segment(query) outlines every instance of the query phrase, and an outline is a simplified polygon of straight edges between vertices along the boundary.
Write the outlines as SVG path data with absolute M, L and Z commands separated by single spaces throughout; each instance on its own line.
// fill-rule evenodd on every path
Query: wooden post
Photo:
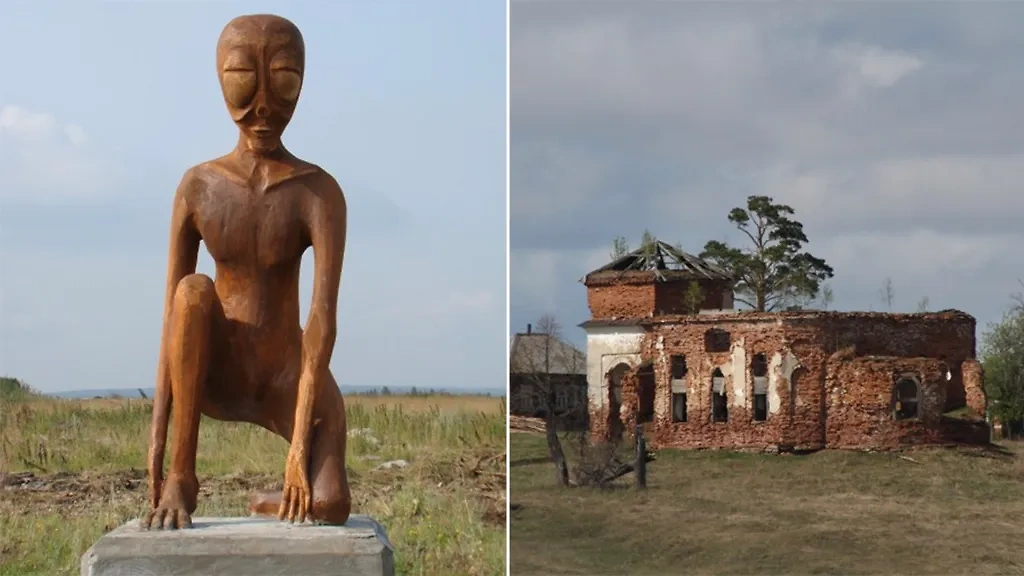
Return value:
M 636 477 L 636 487 L 641 490 L 646 489 L 647 480 L 646 475 L 646 445 L 641 424 L 636 424 L 636 451 L 634 468 Z

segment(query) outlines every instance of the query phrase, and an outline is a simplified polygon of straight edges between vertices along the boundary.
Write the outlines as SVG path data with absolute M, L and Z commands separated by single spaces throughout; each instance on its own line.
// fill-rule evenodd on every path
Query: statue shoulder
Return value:
M 190 202 L 194 199 L 196 195 L 206 188 L 209 171 L 207 163 L 197 165 L 193 166 L 186 170 L 180 180 L 176 193 L 176 198 L 183 199 Z
M 320 201 L 336 207 L 344 208 L 346 203 L 344 192 L 334 176 L 325 170 L 315 165 L 311 165 L 316 169 L 313 177 L 315 181 L 314 192 Z

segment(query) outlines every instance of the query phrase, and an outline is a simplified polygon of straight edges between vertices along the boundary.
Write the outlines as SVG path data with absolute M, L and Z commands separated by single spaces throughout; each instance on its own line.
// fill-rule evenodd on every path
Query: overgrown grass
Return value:
M 661 451 L 656 461 L 648 465 L 648 490 L 642 493 L 629 486 L 631 475 L 610 490 L 555 487 L 553 466 L 543 460 L 547 449 L 542 436 L 513 432 L 511 446 L 511 572 L 518 574 L 1024 574 L 1024 446 L 1007 444 L 1005 451 L 926 449 L 897 454 L 827 451 L 805 456 L 731 453 L 722 451 Z
M 346 397 L 350 435 L 348 458 L 355 513 L 371 514 L 385 525 L 396 548 L 396 566 L 402 574 L 504 574 L 505 544 L 504 515 L 504 470 L 505 430 L 504 403 L 499 399 L 457 396 L 401 398 Z M 57 400 L 28 396 L 0 399 L 0 473 L 33 472 L 34 481 L 0 488 L 0 574 L 77 574 L 79 557 L 102 533 L 140 515 L 146 507 L 145 460 L 151 406 L 148 400 Z M 254 490 L 280 487 L 288 445 L 283 439 L 252 425 L 219 422 L 204 418 L 201 427 L 197 468 L 203 486 L 197 515 L 247 515 L 248 496 Z M 404 459 L 411 463 L 404 469 L 377 470 L 381 461 Z

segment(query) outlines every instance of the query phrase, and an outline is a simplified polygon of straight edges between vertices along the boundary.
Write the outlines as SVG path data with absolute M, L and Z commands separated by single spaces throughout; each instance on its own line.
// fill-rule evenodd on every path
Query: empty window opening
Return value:
M 763 353 L 758 353 L 753 356 L 751 367 L 754 378 L 763 377 L 767 377 L 768 371 L 768 367 L 766 355 Z
M 712 422 L 728 422 L 728 414 L 727 399 L 725 387 L 725 379 L 724 375 L 720 369 L 716 368 L 712 374 Z
M 687 377 L 688 369 L 686 363 L 686 359 L 684 355 L 673 355 L 670 359 L 670 383 L 672 403 L 672 422 L 687 422 Z
M 672 396 L 672 421 L 678 423 L 687 422 L 687 396 L 685 392 L 677 392 L 673 391 Z
M 672 422 L 687 422 L 687 368 L 685 356 L 681 355 L 673 355 L 670 359 L 670 383 L 672 403 Z
M 762 353 L 758 353 L 753 356 L 751 368 L 753 376 L 753 417 L 755 421 L 765 421 L 767 418 L 767 381 L 768 367 L 766 355 Z
M 705 348 L 707 352 L 728 352 L 731 345 L 731 334 L 724 330 L 715 328 L 707 331 L 705 335 Z
M 673 355 L 671 358 L 671 380 L 685 379 L 688 371 L 685 355 Z
M 908 377 L 903 377 L 897 382 L 894 388 L 895 404 L 894 408 L 895 418 L 899 420 L 919 418 L 919 387 L 917 382 L 913 379 Z
M 767 418 L 767 394 L 755 394 L 753 398 L 753 413 L 755 421 L 765 421 Z

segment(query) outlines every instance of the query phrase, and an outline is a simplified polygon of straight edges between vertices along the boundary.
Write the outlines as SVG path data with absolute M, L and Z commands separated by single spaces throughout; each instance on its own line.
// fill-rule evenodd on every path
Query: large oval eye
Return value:
M 301 83 L 301 78 L 299 74 L 293 70 L 289 69 L 277 69 L 270 71 L 271 87 L 274 93 L 281 99 L 287 102 L 295 102 L 299 94 Z
M 236 107 L 244 107 L 251 101 L 255 94 L 257 87 L 257 79 L 255 71 L 247 70 L 228 70 L 223 73 L 222 78 L 222 87 L 226 100 L 232 105 Z

